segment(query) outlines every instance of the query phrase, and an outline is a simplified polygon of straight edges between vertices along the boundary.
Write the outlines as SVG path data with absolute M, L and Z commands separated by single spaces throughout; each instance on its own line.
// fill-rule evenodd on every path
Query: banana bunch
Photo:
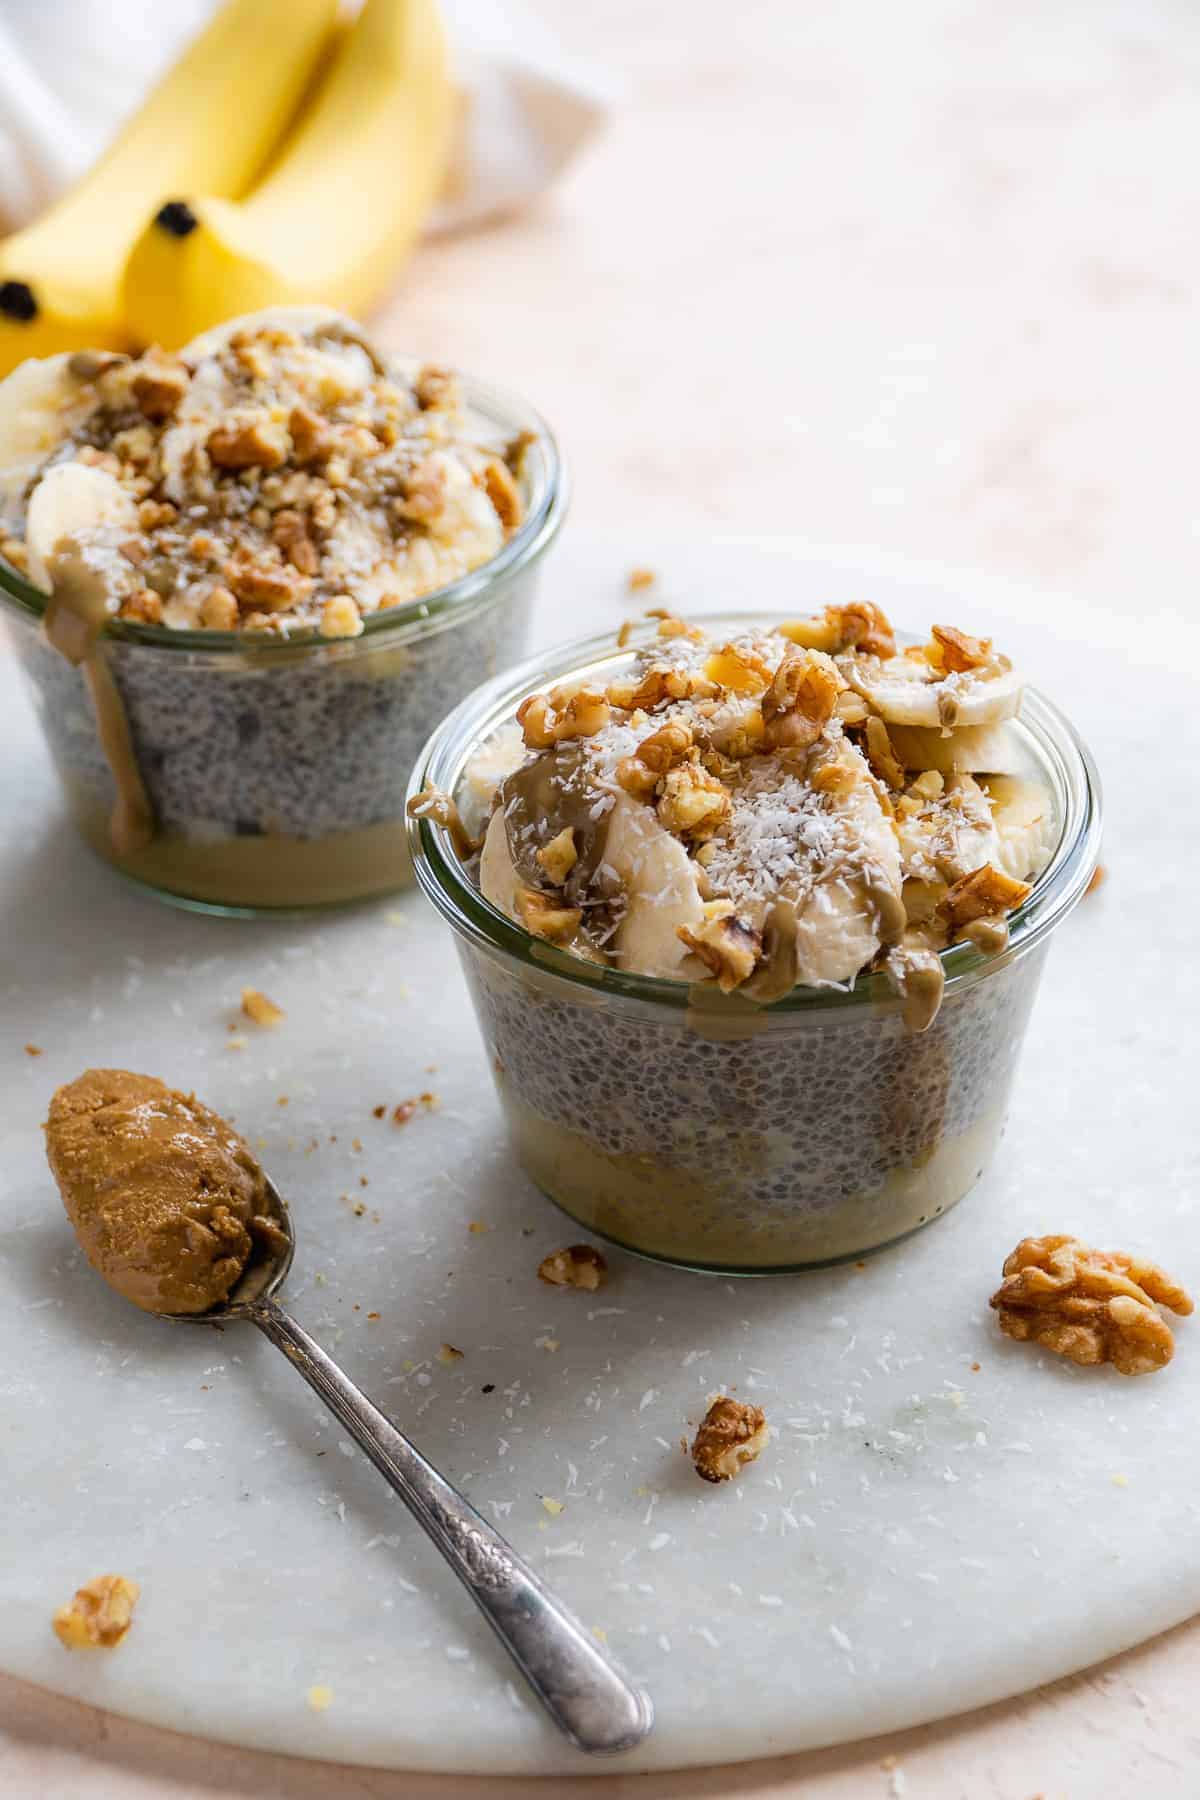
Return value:
M 327 304 L 355 313 L 376 298 L 420 229 L 443 179 L 453 120 L 453 97 L 436 0 L 367 0 L 353 26 L 338 31 L 339 0 L 229 0 L 88 175 L 32 226 L 0 242 L 0 377 L 26 359 L 82 348 L 176 347 L 229 317 L 281 304 Z

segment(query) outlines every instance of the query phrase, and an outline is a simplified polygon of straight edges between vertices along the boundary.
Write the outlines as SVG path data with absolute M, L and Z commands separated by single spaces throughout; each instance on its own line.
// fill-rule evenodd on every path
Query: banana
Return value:
M 83 663 L 90 655 L 107 620 L 138 583 L 135 568 L 120 552 L 119 543 L 137 524 L 136 505 L 111 474 L 86 464 L 66 462 L 52 466 L 34 487 L 27 508 L 25 528 L 30 579 L 49 596 L 42 625 L 47 639 L 72 663 Z
M 0 382 L 0 520 L 11 526 L 18 524 L 25 489 L 32 475 L 60 441 L 90 410 L 95 401 L 68 372 L 69 357 L 64 354 L 43 360 L 27 360 Z
M 76 462 L 64 462 L 50 467 L 31 492 L 26 514 L 25 535 L 31 579 L 44 589 L 50 586 L 49 563 L 56 546 L 65 538 L 75 538 L 107 526 L 126 532 L 137 527 L 137 511 L 133 500 L 112 475 L 96 467 Z
M 996 725 L 1015 715 L 1019 709 L 1023 681 L 1003 657 L 982 667 L 946 677 L 919 657 L 900 655 L 885 659 L 866 656 L 847 657 L 840 666 L 851 686 L 888 725 L 942 729 Z
M 926 727 L 895 725 L 889 726 L 889 735 L 894 752 L 905 770 L 916 772 L 933 770 L 943 775 L 991 773 L 1016 774 L 1022 765 L 1019 748 L 1003 724 L 962 727 L 944 735 L 941 730 Z
M 848 786 L 830 793 L 825 802 L 847 843 L 855 847 L 848 867 L 825 874 L 795 911 L 795 983 L 813 987 L 850 981 L 871 959 L 881 944 L 898 935 L 906 921 L 901 896 L 900 849 L 862 755 L 846 743 L 835 754 L 819 760 L 852 773 L 855 779 Z
M 436 0 L 367 0 L 312 105 L 259 187 L 241 206 L 204 192 L 203 183 L 177 183 L 178 194 L 141 233 L 128 259 L 123 283 L 124 311 L 136 340 L 175 348 L 224 319 L 284 304 L 330 304 L 355 314 L 377 298 L 420 229 L 440 187 L 450 141 L 453 102 Z
M 503 814 L 498 808 L 490 819 L 480 856 L 479 878 L 481 893 L 494 906 L 512 920 L 519 923 L 518 896 L 520 887 L 509 849 Z
M 901 809 L 896 824 L 906 879 L 939 889 L 989 862 L 995 863 L 1000 855 L 1000 840 L 986 791 L 971 775 L 949 777 L 941 795 L 924 802 L 915 814 Z
M 0 376 L 28 357 L 43 357 L 64 349 L 119 347 L 127 340 L 119 293 L 130 246 L 164 192 L 198 190 L 239 197 L 256 177 L 299 102 L 335 27 L 338 0 L 229 0 L 86 177 L 40 219 L 0 244 Z
M 677 978 L 690 953 L 678 936 L 678 926 L 695 927 L 704 920 L 704 907 L 697 883 L 697 868 L 681 841 L 665 830 L 650 806 L 619 793 L 609 816 L 603 861 L 613 869 L 623 884 L 627 906 L 612 943 L 620 967 L 638 973 Z
M 1057 839 L 1057 829 L 1051 797 L 1042 784 L 1006 775 L 991 775 L 981 781 L 991 804 L 998 846 L 991 860 L 1008 875 L 1019 880 L 1028 880 L 1040 874 L 1052 855 Z

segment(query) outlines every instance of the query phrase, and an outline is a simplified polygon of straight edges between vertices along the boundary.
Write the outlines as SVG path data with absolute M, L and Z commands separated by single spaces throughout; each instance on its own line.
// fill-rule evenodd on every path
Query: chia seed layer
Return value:
M 819 1014 L 769 1013 L 734 1042 L 703 1035 L 703 1015 L 583 991 L 542 972 L 519 971 L 463 945 L 466 972 L 515 1139 L 527 1169 L 569 1213 L 636 1248 L 685 1262 L 731 1267 L 792 1265 L 862 1252 L 892 1240 L 955 1203 L 977 1178 L 998 1134 L 1045 951 L 1020 954 L 948 999 L 928 1032 L 909 1034 L 896 1009 L 834 1008 Z

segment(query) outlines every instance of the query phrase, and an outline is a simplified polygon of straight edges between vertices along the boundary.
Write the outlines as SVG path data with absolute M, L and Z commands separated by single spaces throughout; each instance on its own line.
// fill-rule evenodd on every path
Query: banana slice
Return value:
M 636 973 L 677 978 L 690 953 L 678 936 L 679 926 L 697 926 L 704 919 L 704 906 L 697 883 L 698 870 L 681 841 L 663 828 L 650 806 L 620 793 L 609 816 L 603 860 L 616 873 L 625 888 L 626 910 L 611 943 L 620 967 Z
M 825 802 L 838 843 L 848 851 L 844 862 L 835 854 L 796 915 L 796 983 L 812 987 L 850 981 L 871 959 L 880 945 L 897 937 L 904 924 L 900 851 L 895 830 L 883 807 L 864 757 L 845 741 L 832 755 L 818 753 L 810 772 L 837 764 L 849 784 L 828 794 Z
M 516 724 L 508 724 L 497 731 L 472 757 L 465 768 L 455 796 L 461 818 L 468 832 L 476 834 L 487 817 L 497 790 L 505 779 L 521 766 L 526 754 L 522 733 Z
M 491 904 L 515 922 L 520 923 L 517 901 L 520 885 L 511 857 L 502 813 L 498 810 L 492 813 L 480 855 L 479 877 L 481 892 Z
M 69 374 L 70 357 L 66 353 L 38 361 L 31 359 L 17 366 L 0 384 L 0 514 L 16 525 L 21 496 L 32 474 L 64 438 L 96 404 L 95 395 Z
M 1022 766 L 1019 745 L 1003 724 L 986 724 L 957 728 L 946 735 L 939 729 L 917 726 L 891 725 L 889 735 L 896 755 L 907 771 L 935 770 L 945 776 L 962 773 L 1018 774 Z
M 941 893 L 948 884 L 988 862 L 996 863 L 1001 853 L 1001 841 L 987 792 L 971 775 L 950 776 L 941 795 L 924 802 L 918 811 L 908 813 L 902 805 L 897 818 L 900 852 L 906 881 Z M 922 901 L 925 896 L 919 888 L 910 898 Z M 912 916 L 920 917 L 920 907 Z
M 991 803 L 998 848 L 989 860 L 1014 879 L 1028 880 L 1042 873 L 1053 853 L 1059 835 L 1051 796 L 1041 784 L 1007 775 L 993 775 L 981 782 Z
M 608 818 L 602 863 L 613 871 L 625 890 L 625 912 L 610 944 L 619 967 L 641 974 L 678 978 L 690 952 L 678 936 L 678 926 L 697 926 L 705 916 L 697 881 L 697 869 L 681 841 L 664 830 L 651 808 L 625 794 L 618 794 Z M 497 810 L 489 823 L 480 859 L 480 886 L 485 898 L 519 924 L 518 899 L 521 883 L 512 861 L 502 814 Z
M 111 474 L 85 463 L 65 462 L 52 466 L 34 488 L 28 503 L 25 531 L 31 578 L 47 591 L 52 587 L 51 564 L 57 546 L 64 539 L 77 539 L 107 527 L 126 532 L 137 527 L 137 511 L 132 499 Z
M 29 499 L 25 528 L 30 579 L 49 595 L 42 626 L 49 642 L 73 664 L 88 659 L 103 626 L 138 583 L 135 570 L 118 548 L 121 538 L 137 525 L 135 502 L 110 474 L 89 465 L 69 462 L 53 465 L 36 485 Z
M 943 676 L 922 657 L 900 655 L 885 660 L 868 656 L 843 657 L 838 665 L 850 685 L 887 724 L 938 729 L 998 724 L 1018 712 L 1023 682 L 1005 658 L 998 657 L 981 668 Z

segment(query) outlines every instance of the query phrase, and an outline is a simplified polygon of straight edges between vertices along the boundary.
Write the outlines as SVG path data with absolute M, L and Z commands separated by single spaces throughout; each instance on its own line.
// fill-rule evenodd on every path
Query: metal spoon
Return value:
M 158 1314 L 171 1322 L 212 1324 L 240 1318 L 252 1322 L 280 1349 L 382 1473 L 457 1575 L 555 1723 L 581 1751 L 611 1755 L 635 1747 L 651 1730 L 654 1712 L 649 1697 L 622 1674 L 592 1638 L 509 1545 L 348 1378 L 274 1298 L 291 1266 L 296 1243 L 287 1204 L 268 1178 L 267 1189 L 281 1241 L 254 1258 L 225 1302 L 201 1314 Z

